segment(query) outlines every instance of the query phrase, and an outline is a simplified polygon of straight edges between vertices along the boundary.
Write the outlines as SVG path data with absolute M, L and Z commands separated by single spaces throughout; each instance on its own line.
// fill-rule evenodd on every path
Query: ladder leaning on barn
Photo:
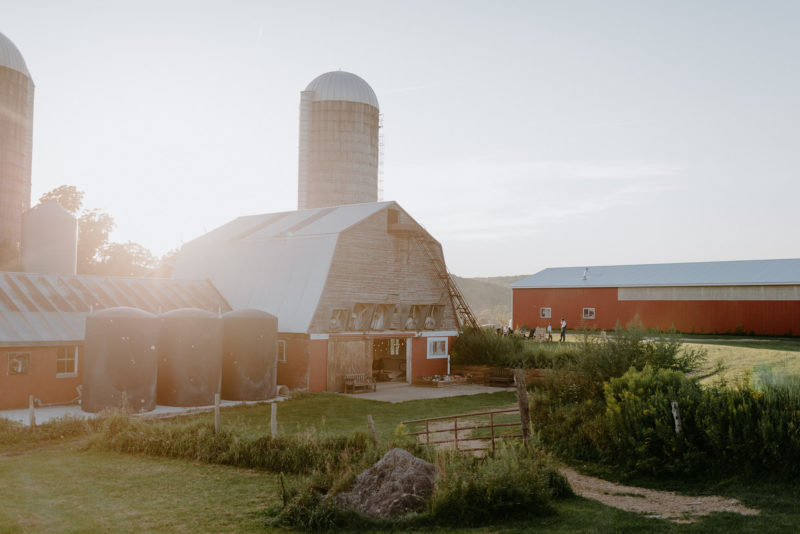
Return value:
M 479 325 L 462 293 L 448 272 L 444 263 L 432 248 L 431 244 L 428 239 L 417 234 L 413 236 L 413 239 L 434 267 L 440 280 L 447 291 L 459 322 L 461 328 L 470 328 L 479 329 Z

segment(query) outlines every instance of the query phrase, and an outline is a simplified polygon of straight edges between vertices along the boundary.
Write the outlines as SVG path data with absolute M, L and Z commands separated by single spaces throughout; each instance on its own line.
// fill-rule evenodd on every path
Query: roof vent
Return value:
M 582 276 L 582 280 L 587 280 L 589 275 L 589 269 L 587 266 L 584 271 Z

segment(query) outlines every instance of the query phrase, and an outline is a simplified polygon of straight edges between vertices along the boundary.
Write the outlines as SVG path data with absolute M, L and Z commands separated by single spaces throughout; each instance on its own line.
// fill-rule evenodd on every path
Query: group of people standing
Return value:
M 566 320 L 562 316 L 560 326 L 561 326 L 560 335 L 560 342 L 565 341 L 566 329 L 566 324 L 567 326 Z M 552 327 L 550 323 L 548 323 L 547 328 L 547 341 L 552 343 Z

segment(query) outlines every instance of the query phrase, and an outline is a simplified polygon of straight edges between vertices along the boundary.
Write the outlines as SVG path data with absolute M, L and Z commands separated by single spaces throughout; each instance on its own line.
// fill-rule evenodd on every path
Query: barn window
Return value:
M 427 356 L 429 359 L 438 358 L 446 358 L 448 355 L 447 345 L 448 345 L 448 337 L 432 337 L 428 339 L 428 349 Z
M 375 309 L 375 305 L 367 303 L 356 303 L 353 308 L 353 312 L 351 313 L 350 320 L 348 327 L 348 330 L 355 331 L 365 331 L 370 329 L 372 317 Z
M 17 353 L 13 352 L 11 353 L 7 353 L 7 375 L 20 375 L 27 374 L 30 369 L 30 353 Z
M 349 309 L 334 309 L 332 311 L 331 318 L 329 326 L 329 331 L 340 331 L 346 329 L 349 317 Z
M 68 346 L 66 347 L 58 347 L 56 361 L 56 378 L 78 377 L 78 346 Z
M 372 316 L 371 330 L 385 330 L 389 328 L 393 317 L 395 305 L 377 305 Z
M 392 356 L 400 356 L 400 339 L 396 338 L 389 339 L 389 354 Z
M 595 319 L 595 308 L 583 308 L 583 313 L 582 315 L 583 319 Z
M 277 340 L 277 361 L 284 363 L 286 362 L 286 346 L 285 341 L 281 340 Z
M 540 310 L 540 318 L 551 318 L 552 315 L 550 307 L 541 307 Z

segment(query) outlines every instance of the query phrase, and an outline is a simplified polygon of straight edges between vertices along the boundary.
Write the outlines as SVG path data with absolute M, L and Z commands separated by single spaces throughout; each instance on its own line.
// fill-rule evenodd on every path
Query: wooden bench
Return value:
M 355 373 L 351 374 L 345 374 L 344 379 L 345 393 L 355 393 L 361 391 L 376 391 L 376 386 L 370 377 L 363 373 Z
M 514 376 L 512 370 L 504 368 L 491 368 L 488 373 L 484 375 L 484 382 L 486 386 L 508 387 L 514 385 Z

